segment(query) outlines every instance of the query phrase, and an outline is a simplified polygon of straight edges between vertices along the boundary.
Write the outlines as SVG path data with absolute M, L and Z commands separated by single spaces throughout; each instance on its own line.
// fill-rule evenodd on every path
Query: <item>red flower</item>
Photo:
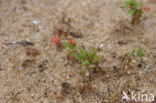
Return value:
M 61 41 L 55 36 L 54 37 L 53 36 L 51 40 L 53 40 L 51 41 L 57 44 Z
M 145 10 L 148 11 L 150 10 L 150 7 L 148 6 L 146 6 Z
M 70 39 L 70 43 L 74 46 L 75 45 L 75 41 L 72 39 Z

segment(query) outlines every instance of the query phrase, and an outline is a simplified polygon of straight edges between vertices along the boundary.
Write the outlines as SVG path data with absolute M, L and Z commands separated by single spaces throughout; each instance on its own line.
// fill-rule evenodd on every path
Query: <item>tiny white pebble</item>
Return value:
M 87 71 L 85 75 L 85 76 L 89 76 L 89 72 Z
M 22 68 L 20 64 L 19 69 L 20 71 Z
M 33 22 L 34 24 L 38 24 L 38 21 L 34 20 Z
M 104 44 L 100 44 L 100 48 L 104 47 Z
M 39 26 L 39 29 L 42 29 L 42 26 Z

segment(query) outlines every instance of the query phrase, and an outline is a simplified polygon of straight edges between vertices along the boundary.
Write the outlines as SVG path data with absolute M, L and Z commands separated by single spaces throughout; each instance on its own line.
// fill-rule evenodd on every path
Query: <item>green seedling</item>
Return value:
M 139 57 L 141 61 L 143 56 L 144 57 L 145 56 L 145 52 L 140 48 L 136 51 L 136 49 L 133 49 L 131 53 L 130 51 L 127 55 L 126 64 L 129 64 L 133 58 L 134 59 L 135 59 L 137 62 Z
M 129 9 L 128 13 L 132 15 L 132 22 L 131 20 L 132 25 L 137 24 L 141 19 L 143 12 L 142 8 L 138 8 L 140 4 L 140 3 L 135 0 L 126 0 L 123 5 L 122 7 L 124 7 L 122 8 L 128 7 Z
M 145 56 L 145 53 L 141 48 L 137 50 L 137 56 L 141 58 Z
M 136 52 L 136 49 L 133 49 L 131 53 L 129 53 L 130 55 L 131 56 L 135 58 L 136 57 L 137 57 L 141 58 L 145 56 L 145 52 L 141 49 L 143 48 L 139 48 Z
M 77 44 L 75 42 L 71 37 L 70 42 L 65 43 L 65 44 L 61 42 L 60 41 L 55 35 L 53 38 L 52 36 L 52 42 L 53 42 L 58 46 L 56 47 L 60 48 L 60 46 L 64 48 L 62 49 L 67 49 L 68 51 L 67 56 L 68 60 L 70 57 L 73 61 L 73 58 L 76 62 L 80 63 L 80 67 L 81 65 L 83 69 L 80 69 L 76 72 L 83 75 L 85 75 L 87 73 L 99 70 L 99 71 L 103 71 L 103 70 L 99 65 L 100 62 L 102 61 L 103 57 L 101 57 L 97 56 L 96 50 L 94 49 L 89 50 L 91 51 L 87 51 L 85 48 L 81 47 Z
M 79 74 L 84 74 L 82 75 L 86 74 L 86 71 L 92 71 L 96 68 L 99 68 L 99 66 L 98 66 L 102 59 L 102 57 L 97 56 L 96 50 L 94 49 L 90 50 L 89 52 L 84 48 L 80 47 L 77 45 L 72 45 L 71 43 L 67 43 L 65 45 L 68 50 L 69 50 L 69 54 L 68 52 L 67 56 L 72 56 L 79 62 L 83 69 L 81 69 L 77 71 Z
M 136 11 L 138 6 L 139 6 L 139 2 L 138 2 L 135 0 L 126 0 L 123 5 L 122 7 L 129 7 L 129 9 L 128 13 L 133 15 Z

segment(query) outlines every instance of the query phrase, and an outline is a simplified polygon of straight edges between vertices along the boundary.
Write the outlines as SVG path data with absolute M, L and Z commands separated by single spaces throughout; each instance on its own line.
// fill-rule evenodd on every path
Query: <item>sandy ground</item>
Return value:
M 121 98 L 123 97 L 122 91 L 128 92 L 133 90 L 135 93 L 150 94 L 154 94 L 156 97 L 156 0 L 142 0 L 143 4 L 151 7 L 150 11 L 144 14 L 148 15 L 148 19 L 142 22 L 132 30 L 123 26 L 130 20 L 130 16 L 127 13 L 127 9 L 121 9 L 120 7 L 123 2 L 122 0 L 0 0 L 0 103 L 124 103 Z M 96 75 L 90 81 L 90 78 L 84 77 L 75 72 L 80 68 L 77 64 L 66 60 L 66 50 L 58 51 L 55 44 L 51 42 L 51 37 L 56 34 L 54 27 L 61 28 L 66 31 L 68 27 L 63 21 L 63 17 L 66 22 L 70 18 L 72 27 L 69 28 L 77 35 L 81 34 L 81 38 L 77 37 L 73 37 L 77 43 L 82 45 L 89 49 L 94 47 L 98 49 L 98 55 L 104 56 L 104 61 L 101 65 L 106 68 L 106 72 L 104 74 Z M 138 65 L 138 62 L 134 61 L 128 66 L 123 66 L 123 62 L 121 59 L 126 53 L 132 51 L 133 48 L 142 48 L 148 54 L 143 58 L 144 64 Z M 32 46 L 18 45 L 5 45 L 14 41 L 20 41 L 22 40 L 26 40 L 35 44 Z M 62 36 L 60 37 L 62 41 L 68 40 L 68 36 Z

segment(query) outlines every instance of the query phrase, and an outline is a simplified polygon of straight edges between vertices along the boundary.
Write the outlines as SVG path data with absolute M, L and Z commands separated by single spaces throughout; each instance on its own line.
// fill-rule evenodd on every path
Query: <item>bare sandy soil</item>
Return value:
M 145 13 L 148 17 L 148 19 L 143 21 L 134 28 L 129 25 L 130 17 L 127 13 L 127 9 L 120 8 L 124 0 L 0 0 L 0 103 L 123 103 L 126 101 L 122 101 L 123 91 L 127 92 L 134 91 L 135 93 L 148 94 L 153 94 L 156 96 L 156 0 L 142 0 L 143 5 L 152 7 L 150 11 Z M 104 74 L 96 74 L 91 78 L 77 74 L 76 72 L 80 67 L 79 65 L 67 60 L 66 56 L 67 50 L 58 51 L 55 44 L 51 42 L 51 37 L 54 35 L 60 36 L 61 41 L 67 41 L 71 36 L 78 44 L 82 45 L 88 49 L 95 48 L 98 50 L 98 55 L 104 56 L 104 61 L 101 65 L 106 68 Z M 133 60 L 130 64 L 125 66 L 122 59 L 126 53 L 131 52 L 135 48 L 141 48 L 148 54 L 143 58 L 143 63 Z M 62 33 L 61 35 L 54 29 L 60 28 L 67 32 L 68 26 L 64 21 L 67 21 L 71 19 L 71 25 L 70 29 L 75 35 L 66 34 Z M 35 44 L 34 45 L 14 44 L 7 45 L 7 44 L 15 41 L 29 41 Z M 132 27 L 135 30 L 131 30 Z

